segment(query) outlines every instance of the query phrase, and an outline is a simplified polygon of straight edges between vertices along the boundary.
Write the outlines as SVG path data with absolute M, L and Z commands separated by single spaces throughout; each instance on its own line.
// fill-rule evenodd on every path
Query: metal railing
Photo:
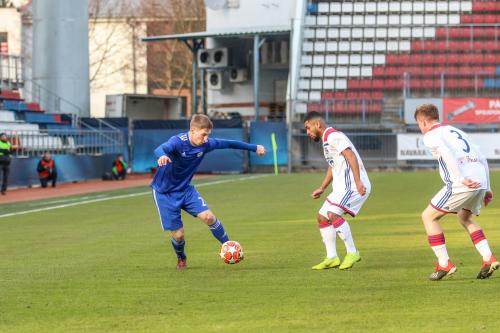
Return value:
M 24 88 L 23 88 L 25 96 L 30 96 L 32 102 L 36 102 L 48 111 L 52 113 L 63 113 L 79 115 L 83 114 L 82 109 L 78 106 L 70 101 L 64 98 L 44 87 L 38 83 L 34 80 L 30 79 L 26 79 L 25 82 Z
M 123 134 L 119 131 L 113 130 L 70 129 L 62 129 L 28 130 L 7 130 L 3 129 L 12 145 L 14 152 L 13 156 L 20 157 L 24 157 L 37 156 L 46 151 L 55 154 L 69 154 L 92 155 L 113 154 L 122 153 L 124 142 Z

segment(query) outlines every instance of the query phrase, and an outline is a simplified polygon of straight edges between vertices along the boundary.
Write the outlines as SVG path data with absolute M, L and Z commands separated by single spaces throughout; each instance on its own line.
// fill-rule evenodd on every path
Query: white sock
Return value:
M 431 248 L 435 254 L 438 259 L 439 265 L 442 267 L 447 267 L 448 265 L 449 258 L 445 244 L 441 244 L 443 245 L 433 246 Z
M 326 250 L 327 255 L 326 255 L 329 259 L 337 257 L 336 246 L 336 239 L 335 230 L 332 225 L 327 226 L 329 227 L 320 227 L 320 231 Z
M 484 261 L 487 261 L 491 259 L 492 253 L 489 246 L 488 241 L 485 239 L 475 244 L 475 247 L 482 257 Z
M 350 227 L 347 221 L 344 220 L 341 224 L 341 225 L 335 228 L 335 231 L 344 242 L 346 249 L 347 253 L 353 253 L 357 252 L 352 235 Z

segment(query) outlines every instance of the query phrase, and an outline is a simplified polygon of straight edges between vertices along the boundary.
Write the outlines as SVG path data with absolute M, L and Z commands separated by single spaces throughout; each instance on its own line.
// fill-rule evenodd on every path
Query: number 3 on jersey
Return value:
M 462 150 L 466 153 L 469 153 L 470 151 L 470 146 L 468 142 L 463 138 L 459 132 L 454 130 L 450 130 L 451 133 L 455 133 L 457 136 L 457 138 L 465 143 L 466 148 Z

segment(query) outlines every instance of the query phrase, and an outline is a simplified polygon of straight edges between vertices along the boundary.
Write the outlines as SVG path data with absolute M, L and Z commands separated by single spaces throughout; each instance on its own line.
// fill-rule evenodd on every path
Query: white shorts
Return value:
M 328 211 L 341 216 L 346 213 L 354 217 L 356 216 L 364 203 L 368 197 L 370 193 L 367 191 L 363 197 L 356 191 L 346 191 L 336 192 L 334 191 L 327 197 L 323 205 L 319 210 L 319 214 L 327 218 L 328 218 Z
M 479 215 L 483 202 L 486 191 L 485 189 L 480 189 L 478 190 L 453 193 L 452 189 L 445 186 L 433 197 L 430 204 L 435 209 L 442 212 L 453 213 L 458 213 L 461 209 L 470 210 L 474 215 Z

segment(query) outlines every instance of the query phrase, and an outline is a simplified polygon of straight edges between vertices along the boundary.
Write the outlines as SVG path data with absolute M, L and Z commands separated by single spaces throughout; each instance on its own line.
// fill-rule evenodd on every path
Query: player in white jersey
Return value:
M 321 141 L 325 158 L 329 166 L 321 186 L 312 193 L 313 199 L 318 199 L 328 186 L 332 182 L 333 191 L 326 199 L 318 214 L 317 219 L 327 254 L 323 262 L 311 268 L 318 270 L 336 267 L 343 269 L 351 268 L 355 262 L 362 260 L 356 248 L 348 222 L 342 216 L 347 213 L 352 216 L 356 216 L 369 195 L 371 189 L 371 185 L 361 159 L 355 147 L 345 134 L 327 126 L 320 114 L 316 112 L 309 112 L 304 120 L 304 124 L 308 137 L 317 142 Z M 344 241 L 347 253 L 341 265 L 336 249 L 336 234 Z
M 446 247 L 443 231 L 438 222 L 440 218 L 449 213 L 456 213 L 459 221 L 469 234 L 473 243 L 482 257 L 483 263 L 477 278 L 481 279 L 488 278 L 500 265 L 492 253 L 487 240 L 480 226 L 471 219 L 472 215 L 479 215 L 483 202 L 486 206 L 492 199 L 493 195 L 490 188 L 488 163 L 477 147 L 473 144 L 466 133 L 459 129 L 452 126 L 440 124 L 437 107 L 429 103 L 416 107 L 415 118 L 421 131 L 424 135 L 424 144 L 438 161 L 440 175 L 445 185 L 433 198 L 422 214 L 422 218 L 430 245 L 438 259 L 435 270 L 430 276 L 430 280 L 439 280 L 456 272 L 456 267 L 449 258 Z

